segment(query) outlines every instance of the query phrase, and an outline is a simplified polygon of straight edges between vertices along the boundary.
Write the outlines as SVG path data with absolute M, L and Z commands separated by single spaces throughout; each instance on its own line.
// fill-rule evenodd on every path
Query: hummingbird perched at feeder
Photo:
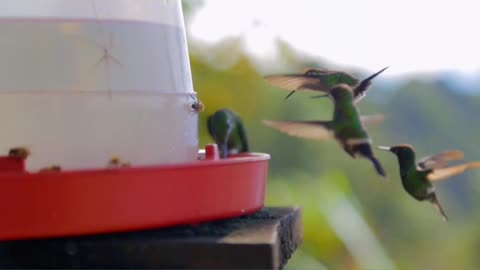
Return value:
M 354 98 L 355 103 L 361 100 L 365 95 L 370 86 L 373 79 L 388 68 L 388 66 L 359 82 L 358 79 L 345 72 L 339 71 L 333 71 L 317 69 L 308 69 L 302 74 L 270 75 L 263 78 L 273 86 L 274 86 L 290 90 L 292 91 L 284 98 L 287 99 L 297 91 L 316 91 L 325 92 L 325 95 L 315 96 L 313 97 L 324 97 L 328 96 L 329 90 L 341 83 L 346 84 L 353 88 Z
M 410 145 L 397 145 L 389 147 L 381 146 L 377 148 L 394 153 L 397 157 L 399 165 L 401 181 L 404 188 L 410 195 L 419 201 L 429 201 L 435 205 L 446 222 L 448 218 L 435 193 L 435 189 L 431 182 L 448 179 L 450 177 L 460 174 L 469 169 L 480 168 L 480 162 L 471 162 L 449 167 L 448 166 L 449 161 L 463 159 L 464 155 L 462 151 L 456 150 L 443 152 L 422 158 L 418 163 L 415 160 L 415 149 Z
M 249 146 L 245 128 L 242 119 L 235 113 L 228 109 L 221 109 L 208 117 L 207 121 L 208 131 L 210 135 L 214 140 L 220 149 L 221 158 L 227 158 L 228 154 L 236 153 L 249 152 Z
M 354 102 L 354 94 L 352 88 L 346 84 L 339 84 L 330 90 L 330 94 L 334 101 L 334 107 L 333 120 L 329 121 L 263 121 L 266 125 L 292 136 L 311 139 L 325 140 L 336 139 L 346 152 L 353 158 L 360 156 L 369 159 L 373 164 L 378 174 L 382 176 L 386 177 L 386 173 L 380 163 L 374 155 L 371 144 L 372 142 L 366 130 L 366 126 L 372 126 L 383 122 L 384 116 L 380 114 L 367 116 L 360 116 L 359 112 Z

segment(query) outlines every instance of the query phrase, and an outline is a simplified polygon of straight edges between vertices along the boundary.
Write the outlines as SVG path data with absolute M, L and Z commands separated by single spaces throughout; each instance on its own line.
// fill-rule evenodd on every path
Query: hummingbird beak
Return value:
M 390 67 L 388 66 L 384 68 L 374 74 L 363 80 L 364 82 L 372 80 L 374 78 L 380 74 L 388 68 Z
M 296 92 L 296 90 L 292 90 L 285 98 L 285 100 L 286 100 Z
M 321 95 L 311 96 L 311 98 L 324 98 L 329 96 L 329 94 L 323 94 L 325 95 Z
M 391 147 L 383 146 L 377 146 L 378 149 L 386 151 L 391 151 Z

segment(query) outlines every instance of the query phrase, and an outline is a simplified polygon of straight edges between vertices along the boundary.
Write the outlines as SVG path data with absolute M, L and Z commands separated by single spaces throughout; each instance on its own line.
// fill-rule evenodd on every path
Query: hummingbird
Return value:
M 450 161 L 463 159 L 464 153 L 458 150 L 446 151 L 425 157 L 416 162 L 415 157 L 415 149 L 410 145 L 403 144 L 388 147 L 386 146 L 378 146 L 379 149 L 385 150 L 394 153 L 397 157 L 399 165 L 401 181 L 404 188 L 412 197 L 419 201 L 428 201 L 434 204 L 446 222 L 448 218 L 436 195 L 432 182 L 447 179 L 452 176 L 460 174 L 469 169 L 480 168 L 480 162 L 471 162 L 449 167 L 447 167 Z
M 249 152 L 249 146 L 244 125 L 240 117 L 229 109 L 221 109 L 208 117 L 207 122 L 209 135 L 213 138 L 220 149 L 221 158 L 227 158 L 228 154 L 233 153 Z
M 329 121 L 263 121 L 266 125 L 293 136 L 310 139 L 326 140 L 335 139 L 352 158 L 361 157 L 365 158 L 371 161 L 379 175 L 386 177 L 386 173 L 380 163 L 374 155 L 371 145 L 372 141 L 367 132 L 365 127 L 375 125 L 383 122 L 384 116 L 380 114 L 365 116 L 360 116 L 359 112 L 354 102 L 354 95 L 352 87 L 346 84 L 339 84 L 330 90 L 330 94 L 334 102 L 334 107 L 333 120 Z
M 365 95 L 370 86 L 373 79 L 388 68 L 388 66 L 361 81 L 347 73 L 342 71 L 333 71 L 317 69 L 308 69 L 302 74 L 270 75 L 263 78 L 273 86 L 287 89 L 292 91 L 284 98 L 287 99 L 297 91 L 305 91 L 305 90 L 326 92 L 326 95 L 314 96 L 315 97 L 324 97 L 328 96 L 329 90 L 333 88 L 336 84 L 344 83 L 352 87 L 353 87 L 354 99 L 355 103 L 361 100 Z

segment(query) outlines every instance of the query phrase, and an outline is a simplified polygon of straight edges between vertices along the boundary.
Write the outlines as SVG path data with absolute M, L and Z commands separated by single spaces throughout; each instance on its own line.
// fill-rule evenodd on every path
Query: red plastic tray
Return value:
M 40 173 L 20 173 L 14 170 L 24 169 L 24 165 L 21 161 L 16 163 L 9 158 L 0 158 L 0 240 L 29 239 L 137 230 L 185 224 L 192 224 L 219 219 L 239 216 L 257 211 L 263 207 L 266 181 L 270 156 L 266 154 L 254 153 L 239 155 L 220 160 L 216 147 L 208 146 L 206 153 L 206 159 L 187 164 L 124 168 Z

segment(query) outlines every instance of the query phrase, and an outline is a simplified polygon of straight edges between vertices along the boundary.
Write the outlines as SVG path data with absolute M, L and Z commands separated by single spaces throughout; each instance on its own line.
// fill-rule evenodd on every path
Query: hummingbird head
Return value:
M 377 148 L 382 150 L 389 151 L 395 154 L 397 157 L 402 158 L 410 157 L 414 155 L 414 148 L 410 145 L 406 144 L 402 144 L 400 145 L 396 145 L 388 147 L 384 146 L 378 146 Z
M 235 117 L 233 112 L 227 109 L 217 110 L 214 114 L 208 116 L 207 120 L 208 130 L 212 137 L 218 137 L 216 136 L 224 137 L 228 132 L 232 125 L 235 120 Z
M 335 101 L 335 102 L 347 100 L 353 100 L 353 92 L 352 88 L 348 85 L 343 83 L 337 85 L 329 91 L 329 93 Z

